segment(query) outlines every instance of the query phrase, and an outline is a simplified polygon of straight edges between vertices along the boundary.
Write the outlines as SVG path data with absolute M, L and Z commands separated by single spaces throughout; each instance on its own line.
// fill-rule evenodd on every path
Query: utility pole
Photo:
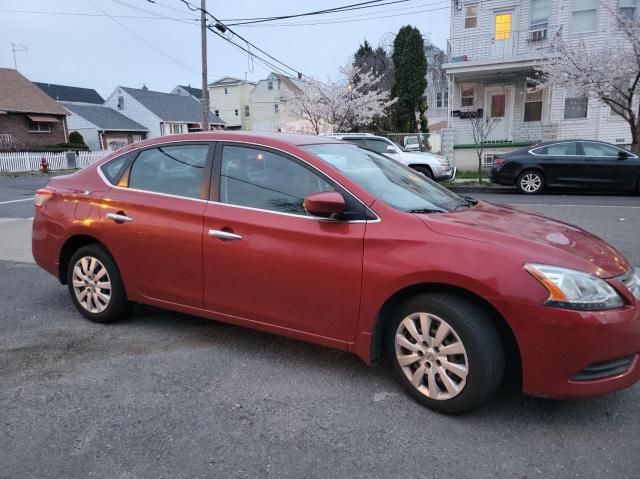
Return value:
M 17 67 L 16 52 L 23 52 L 28 50 L 28 48 L 20 44 L 11 43 L 11 47 L 12 46 L 11 50 L 13 54 L 14 63 L 14 67 L 17 71 Z
M 202 64 L 202 99 L 201 99 L 203 111 L 203 120 L 202 127 L 203 131 L 209 131 L 209 100 L 208 83 L 207 60 L 207 38 L 206 11 L 206 0 L 201 0 L 201 42 Z

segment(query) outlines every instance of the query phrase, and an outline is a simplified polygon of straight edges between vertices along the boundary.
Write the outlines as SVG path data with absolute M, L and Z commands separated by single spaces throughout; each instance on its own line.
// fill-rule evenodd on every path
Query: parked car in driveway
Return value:
M 640 379 L 640 275 L 613 247 L 576 227 L 544 217 L 458 195 L 387 157 L 339 140 L 318 136 L 219 132 L 160 137 L 131 145 L 74 174 L 50 178 L 48 185 L 36 192 L 32 247 L 36 263 L 67 285 L 72 303 L 89 320 L 107 324 L 125 317 L 133 301 L 278 334 L 355 353 L 370 365 L 387 356 L 399 381 L 417 401 L 440 412 L 460 413 L 487 401 L 499 387 L 506 366 L 522 371 L 522 387 L 526 394 L 563 398 L 579 397 L 612 391 L 632 385 Z
M 537 194 L 548 188 L 584 189 L 614 191 L 640 192 L 640 159 L 632 152 L 618 146 L 599 141 L 585 140 L 567 140 L 542 143 L 494 158 L 491 174 L 491 181 L 503 185 L 516 186 L 523 194 Z
M 402 148 L 392 141 L 384 137 L 370 134 L 356 133 L 341 133 L 327 136 L 350 142 L 371 150 L 385 155 L 403 164 L 412 168 L 428 177 L 437 181 L 454 181 L 456 173 L 456 168 L 446 157 L 425 152 L 408 151 Z

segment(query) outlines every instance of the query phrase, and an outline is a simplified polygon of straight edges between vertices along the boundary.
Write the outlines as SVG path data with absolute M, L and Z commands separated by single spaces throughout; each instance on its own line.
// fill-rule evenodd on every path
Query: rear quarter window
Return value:
M 100 167 L 101 171 L 111 184 L 115 185 L 119 180 L 129 159 L 132 156 L 129 154 L 125 154 L 108 162 L 104 164 Z

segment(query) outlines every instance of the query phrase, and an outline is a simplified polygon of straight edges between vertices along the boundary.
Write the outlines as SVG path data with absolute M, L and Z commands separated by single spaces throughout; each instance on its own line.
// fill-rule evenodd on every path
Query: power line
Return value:
M 190 20 L 196 20 L 194 19 L 180 19 L 167 17 L 151 16 L 118 15 L 111 15 L 103 13 L 94 13 L 72 12 L 42 11 L 22 10 L 0 9 L 0 12 L 5 13 L 37 14 L 69 16 L 94 17 L 109 17 L 114 18 L 137 19 L 151 19 L 158 20 L 163 19 L 177 21 L 182 21 L 186 22 Z

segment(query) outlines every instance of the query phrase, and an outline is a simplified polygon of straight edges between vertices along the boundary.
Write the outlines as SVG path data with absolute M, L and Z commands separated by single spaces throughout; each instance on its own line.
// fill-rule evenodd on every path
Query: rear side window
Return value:
M 620 151 L 623 151 L 612 146 L 600 143 L 584 142 L 582 144 L 585 156 L 596 157 L 612 157 L 617 158 Z
M 307 195 L 318 192 L 335 191 L 334 187 L 318 175 L 291 159 L 265 150 L 247 147 L 233 146 L 224 146 L 222 156 L 220 184 L 220 201 L 224 203 L 292 214 L 308 215 L 303 206 L 304 199 Z
M 127 162 L 131 155 L 123 155 L 108 162 L 100 167 L 104 175 L 105 175 L 109 182 L 115 185 L 118 181 Z
M 180 145 L 154 148 L 142 151 L 133 163 L 129 175 L 129 188 L 193 198 L 200 198 L 201 184 L 207 157 L 208 145 Z
M 539 148 L 533 150 L 533 152 L 539 155 L 558 156 L 573 156 L 577 155 L 577 144 L 574 142 L 570 142 L 566 143 L 562 143 L 554 144 Z

